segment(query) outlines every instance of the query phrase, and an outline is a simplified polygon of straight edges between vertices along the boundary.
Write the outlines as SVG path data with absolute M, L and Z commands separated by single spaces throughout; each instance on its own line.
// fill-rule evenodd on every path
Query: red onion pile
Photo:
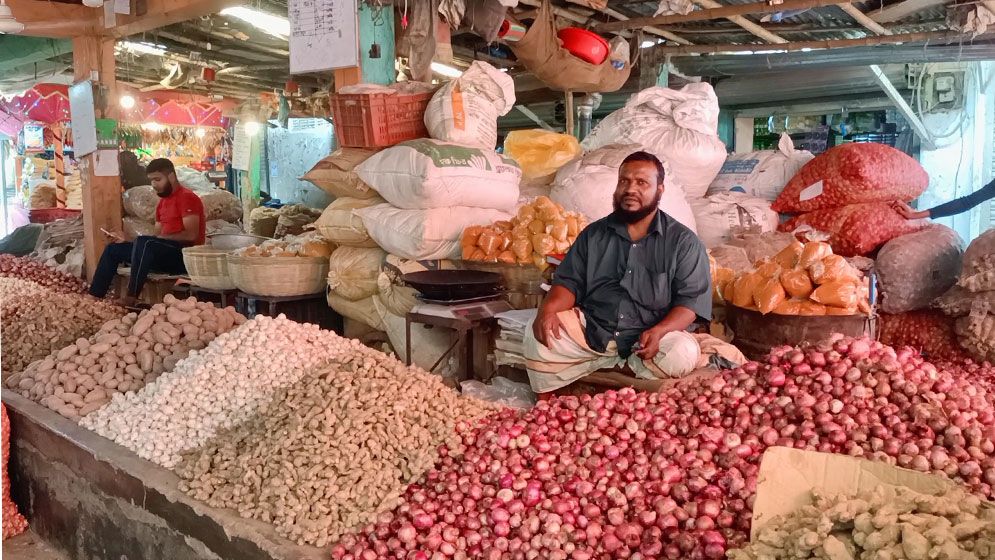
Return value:
M 40 285 L 61 293 L 84 293 L 88 290 L 85 282 L 81 279 L 58 271 L 30 258 L 18 257 L 6 254 L 0 254 L 0 277 L 10 277 L 30 280 Z
M 752 362 L 711 379 L 652 394 L 623 390 L 594 396 L 562 397 L 543 402 L 523 415 L 508 411 L 492 417 L 475 431 L 464 432 L 465 454 L 456 458 L 443 451 L 441 463 L 418 484 L 409 487 L 403 504 L 358 535 L 349 535 L 333 548 L 334 559 L 392 558 L 414 560 L 437 558 L 533 559 L 650 558 L 716 559 L 747 541 L 761 455 L 768 446 L 786 446 L 860 456 L 923 471 L 942 472 L 982 496 L 991 497 L 995 479 L 995 402 L 989 383 L 972 383 L 972 376 L 992 377 L 991 367 L 966 365 L 945 372 L 926 362 L 909 347 L 897 351 L 872 340 L 838 338 L 810 348 L 777 348 L 764 363 Z

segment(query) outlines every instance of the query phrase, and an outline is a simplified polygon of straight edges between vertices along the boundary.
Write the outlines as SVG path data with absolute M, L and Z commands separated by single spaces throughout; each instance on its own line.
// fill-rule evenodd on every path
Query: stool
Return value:
M 459 380 L 469 379 L 477 372 L 483 377 L 487 374 L 487 358 L 490 335 L 497 323 L 496 319 L 492 317 L 470 319 L 465 317 L 451 318 L 413 312 L 409 312 L 405 317 L 405 365 L 411 365 L 411 323 L 425 324 L 434 327 L 448 328 L 457 331 L 457 338 L 428 371 L 432 373 L 457 346 L 462 346 L 463 357 L 456 373 Z
M 189 278 L 183 275 L 172 275 L 153 272 L 149 274 L 140 294 L 138 300 L 149 305 L 154 305 L 162 302 L 165 296 L 173 291 L 174 286 L 181 281 L 189 282 Z M 127 295 L 127 289 L 131 274 L 131 268 L 123 266 L 118 269 L 115 290 L 116 297 L 120 299 Z
M 288 318 L 298 322 L 316 324 L 324 329 L 333 331 L 341 335 L 343 331 L 343 322 L 342 317 L 328 306 L 324 292 L 297 296 L 264 296 L 249 294 L 237 290 L 236 299 L 236 307 L 248 317 L 259 315 L 275 317 L 282 313 Z

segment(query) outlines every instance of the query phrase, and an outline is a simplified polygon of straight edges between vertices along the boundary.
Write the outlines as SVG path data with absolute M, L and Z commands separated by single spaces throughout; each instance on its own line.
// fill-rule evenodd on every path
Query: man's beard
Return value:
M 632 224 L 638 222 L 643 219 L 652 214 L 657 210 L 663 194 L 659 192 L 651 203 L 636 210 L 627 210 L 621 207 L 622 199 L 613 199 L 614 214 L 618 217 L 619 220 L 626 224 Z
M 170 196 L 173 192 L 173 188 L 172 183 L 168 184 L 166 189 L 162 192 L 156 191 L 156 193 L 160 198 L 164 198 Z

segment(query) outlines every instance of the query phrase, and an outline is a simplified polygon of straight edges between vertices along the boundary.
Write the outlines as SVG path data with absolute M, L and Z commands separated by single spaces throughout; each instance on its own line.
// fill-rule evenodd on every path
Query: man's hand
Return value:
M 654 326 L 646 330 L 640 335 L 639 344 L 639 349 L 634 353 L 643 360 L 650 360 L 654 358 L 659 351 L 659 343 L 663 337 L 668 331 L 658 326 Z
M 897 201 L 892 203 L 892 207 L 904 218 L 908 220 L 920 219 L 929 217 L 929 211 L 917 211 L 913 209 L 906 203 L 902 201 Z
M 550 336 L 551 336 L 559 341 L 563 326 L 558 316 L 558 313 L 552 312 L 540 312 L 537 316 L 533 323 L 533 333 L 537 341 L 549 348 Z

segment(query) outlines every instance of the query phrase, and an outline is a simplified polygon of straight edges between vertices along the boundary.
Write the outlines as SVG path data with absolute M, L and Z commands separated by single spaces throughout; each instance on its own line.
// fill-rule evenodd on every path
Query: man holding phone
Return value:
M 155 159 L 148 164 L 146 171 L 150 182 L 160 199 L 156 208 L 155 236 L 139 236 L 132 241 L 127 241 L 121 232 L 103 232 L 116 242 L 106 247 L 100 259 L 90 287 L 90 294 L 102 299 L 109 289 L 121 263 L 130 263 L 131 273 L 127 295 L 121 304 L 134 305 L 151 271 L 169 274 L 180 274 L 186 272 L 181 252 L 184 247 L 204 244 L 206 225 L 202 201 L 195 193 L 179 184 L 173 163 L 167 159 Z

